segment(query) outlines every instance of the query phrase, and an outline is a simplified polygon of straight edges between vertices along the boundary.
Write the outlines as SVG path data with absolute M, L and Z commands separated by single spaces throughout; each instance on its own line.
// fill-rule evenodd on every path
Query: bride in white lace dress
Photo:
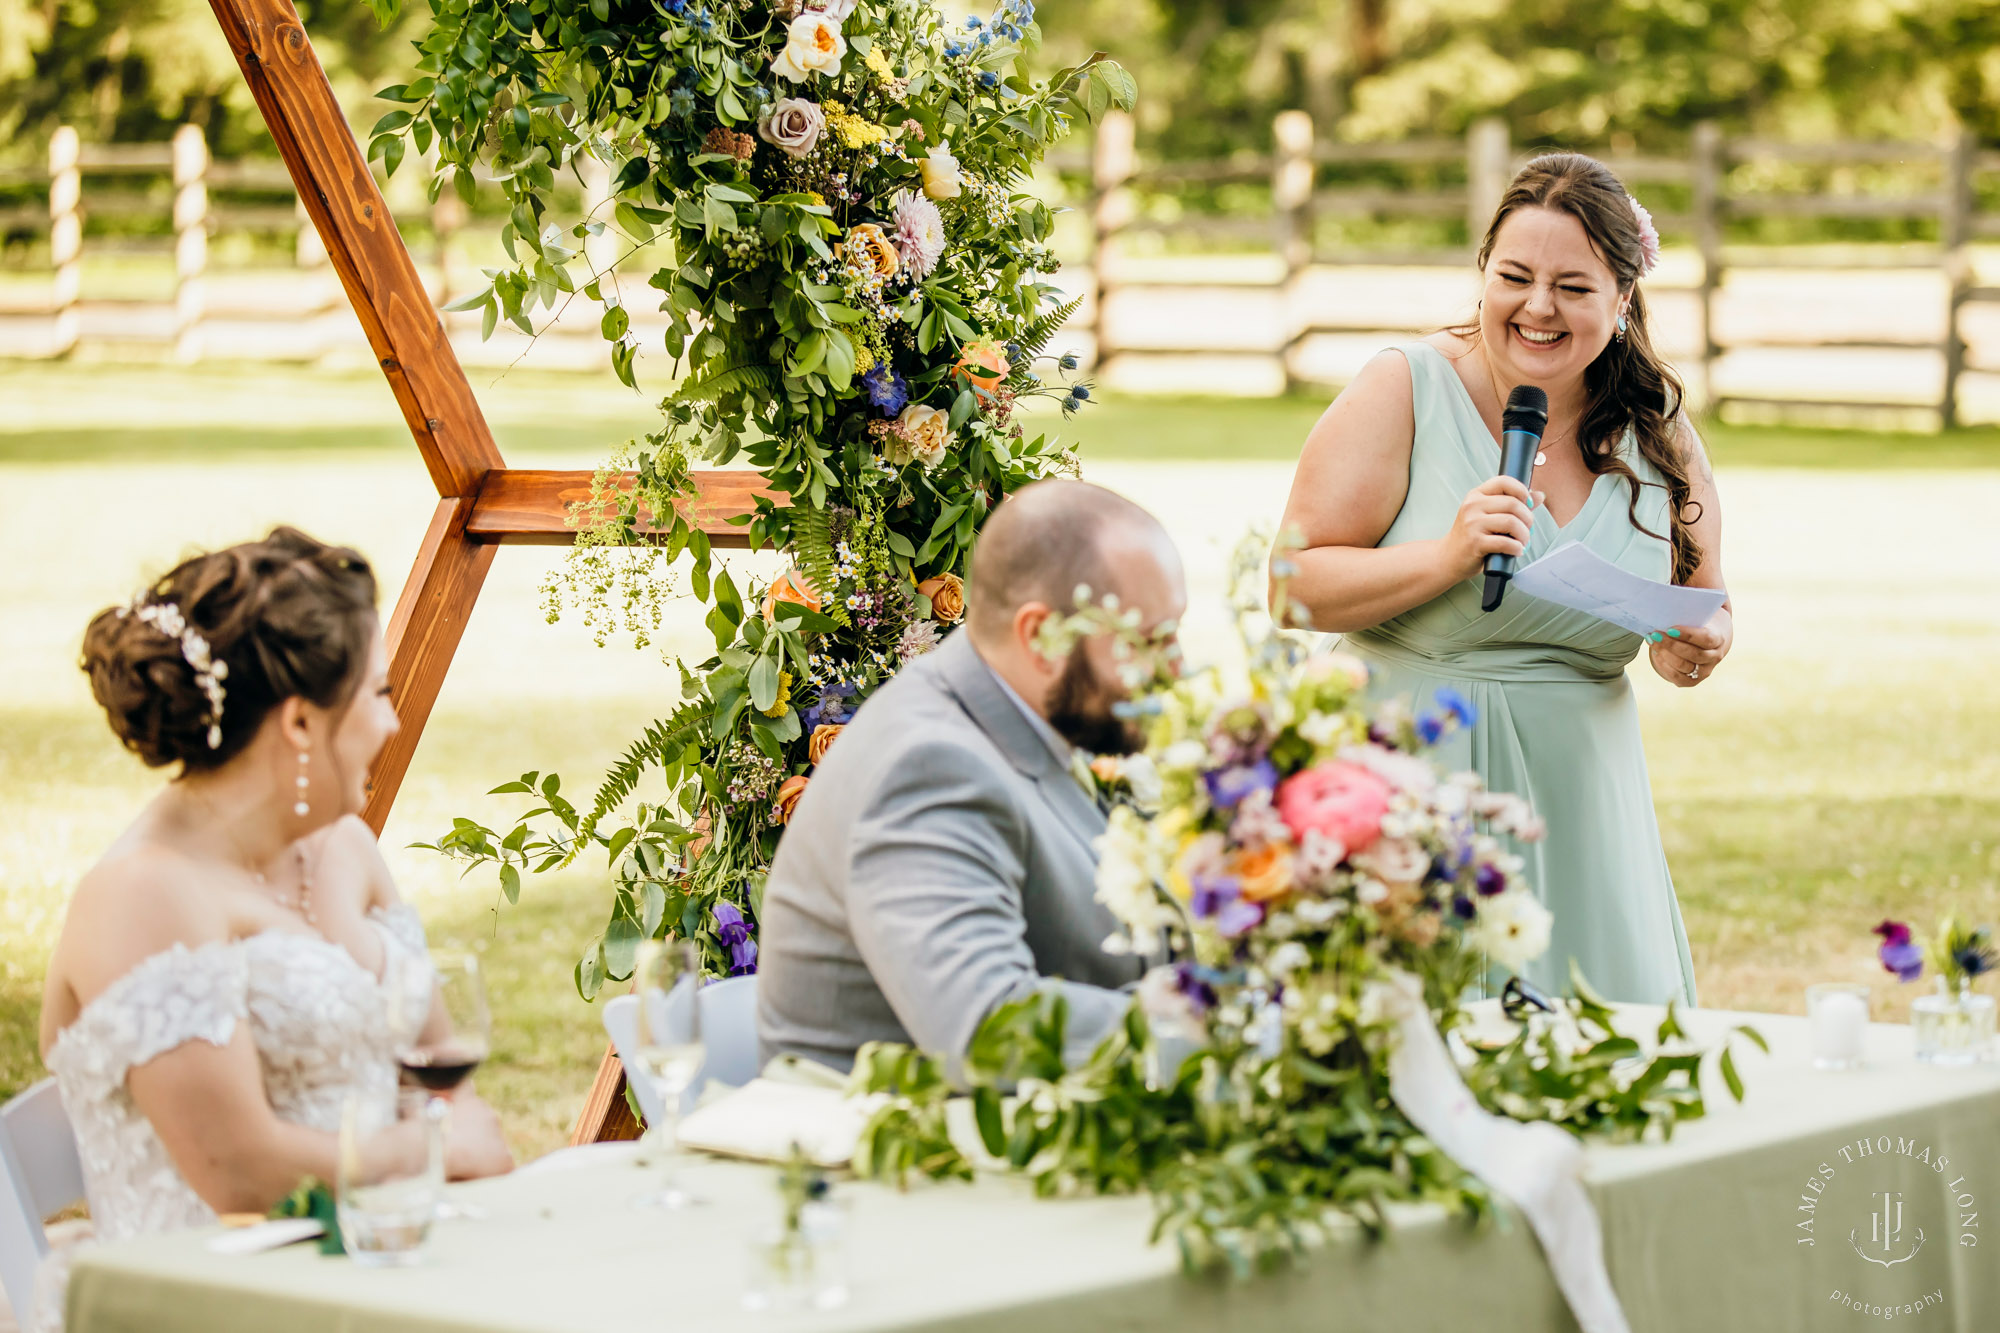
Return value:
M 396 953 L 424 956 L 422 923 L 399 899 L 371 832 L 361 821 L 370 763 L 396 729 L 370 569 L 359 555 L 281 527 L 266 539 L 189 559 L 127 606 L 101 612 L 86 634 L 83 665 L 116 734 L 147 764 L 181 769 L 77 886 L 49 968 L 40 1043 L 78 1137 L 95 1235 L 102 1240 L 211 1222 L 219 1212 L 263 1212 L 309 1176 L 332 1180 L 342 1104 L 359 1093 L 386 1124 L 394 1115 L 399 1035 L 391 1030 L 383 977 L 406 976 L 427 987 L 424 969 L 389 968 Z M 456 1179 L 505 1172 L 512 1164 L 492 1111 L 467 1089 L 455 1100 L 446 1169 Z M 57 1252 L 43 1271 L 32 1326 L 60 1329 L 69 1254 Z M 375 1139 L 381 1153 L 421 1157 L 422 1126 L 406 1121 Z

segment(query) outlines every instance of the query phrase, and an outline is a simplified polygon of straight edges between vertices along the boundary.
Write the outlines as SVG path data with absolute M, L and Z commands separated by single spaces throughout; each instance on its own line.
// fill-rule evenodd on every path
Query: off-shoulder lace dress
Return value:
M 318 936 L 273 929 L 250 937 L 191 948 L 178 944 L 141 962 L 91 1001 L 55 1041 L 47 1060 L 76 1135 L 96 1240 L 211 1223 L 216 1215 L 180 1176 L 153 1125 L 136 1106 L 125 1084 L 128 1071 L 193 1040 L 224 1046 L 246 1018 L 257 1050 L 269 1102 L 281 1120 L 337 1133 L 346 1096 L 358 1093 L 370 1118 L 385 1123 L 395 1115 L 397 1045 L 414 1034 L 392 1031 L 384 985 L 343 947 Z M 39 1276 L 33 1333 L 59 1330 L 73 1245 L 52 1253 Z M 369 913 L 389 956 L 425 957 L 424 929 L 412 908 L 399 906 Z M 429 991 L 428 969 L 385 966 L 383 975 Z M 419 1003 L 396 1007 L 421 1017 L 426 1008 Z

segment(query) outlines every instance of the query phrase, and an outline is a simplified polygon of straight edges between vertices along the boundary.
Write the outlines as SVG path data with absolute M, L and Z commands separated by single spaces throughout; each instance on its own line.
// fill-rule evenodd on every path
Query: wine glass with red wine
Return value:
M 465 1083 L 490 1051 L 491 1019 L 478 956 L 460 950 L 431 950 L 427 969 L 406 968 L 401 976 L 388 976 L 391 1026 L 397 1042 L 397 1060 L 406 1078 L 432 1094 L 424 1113 L 434 1130 L 433 1151 L 441 1156 L 450 1106 L 447 1095 Z M 439 1209 L 439 1218 L 474 1218 L 481 1214 L 472 1207 L 443 1202 Z

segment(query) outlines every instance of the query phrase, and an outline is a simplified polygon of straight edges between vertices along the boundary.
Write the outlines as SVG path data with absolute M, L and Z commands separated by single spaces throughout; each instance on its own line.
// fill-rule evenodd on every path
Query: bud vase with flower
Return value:
M 1906 923 L 1885 920 L 1873 930 L 1883 940 L 1877 952 L 1885 968 L 1904 982 L 1918 980 L 1928 963 L 1936 977 L 1935 993 L 1918 997 L 1911 1006 L 1916 1059 L 1935 1064 L 1968 1064 L 1991 1057 L 1995 1026 L 1996 1000 L 1972 990 L 1977 979 L 2000 965 L 1989 927 L 1968 929 L 1948 915 L 1925 945 L 1916 944 Z

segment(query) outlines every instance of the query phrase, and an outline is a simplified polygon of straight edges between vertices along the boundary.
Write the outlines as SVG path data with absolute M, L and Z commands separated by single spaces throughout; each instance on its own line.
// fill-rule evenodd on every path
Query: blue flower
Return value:
M 1460 727 L 1468 728 L 1474 725 L 1478 716 L 1478 711 L 1475 705 L 1462 694 L 1451 687 L 1439 687 L 1434 696 L 1436 702 L 1450 713 Z
M 991 88 L 997 86 L 999 79 L 998 73 L 989 69 L 981 73 L 979 81 L 982 87 Z
M 1063 354 L 1058 363 L 1060 370 L 1067 372 L 1075 370 L 1079 363 L 1079 356 L 1074 351 Z
M 1091 392 L 1088 386 L 1083 384 L 1073 385 L 1070 391 L 1072 397 L 1080 402 L 1090 400 Z
M 884 417 L 896 417 L 909 402 L 907 382 L 885 362 L 879 362 L 861 377 L 871 403 L 881 411 Z
M 717 927 L 718 942 L 729 950 L 731 958 L 730 976 L 750 974 L 756 972 L 757 946 L 752 937 L 752 931 L 739 910 L 734 905 L 719 901 L 712 910 Z
M 1452 905 L 1454 914 L 1462 920 L 1472 920 L 1476 915 L 1476 907 L 1473 900 L 1461 894 L 1454 897 Z
M 966 17 L 965 24 L 966 28 L 977 30 L 982 26 L 982 21 L 978 16 L 974 15 Z
M 1280 775 L 1271 760 L 1264 758 L 1251 765 L 1236 765 L 1207 772 L 1203 776 L 1211 803 L 1218 808 L 1232 810 L 1246 798 L 1257 791 L 1270 792 L 1277 784 Z
M 1445 729 L 1443 719 L 1433 714 L 1425 713 L 1416 718 L 1415 728 L 1419 738 L 1425 745 L 1434 745 L 1441 739 Z

